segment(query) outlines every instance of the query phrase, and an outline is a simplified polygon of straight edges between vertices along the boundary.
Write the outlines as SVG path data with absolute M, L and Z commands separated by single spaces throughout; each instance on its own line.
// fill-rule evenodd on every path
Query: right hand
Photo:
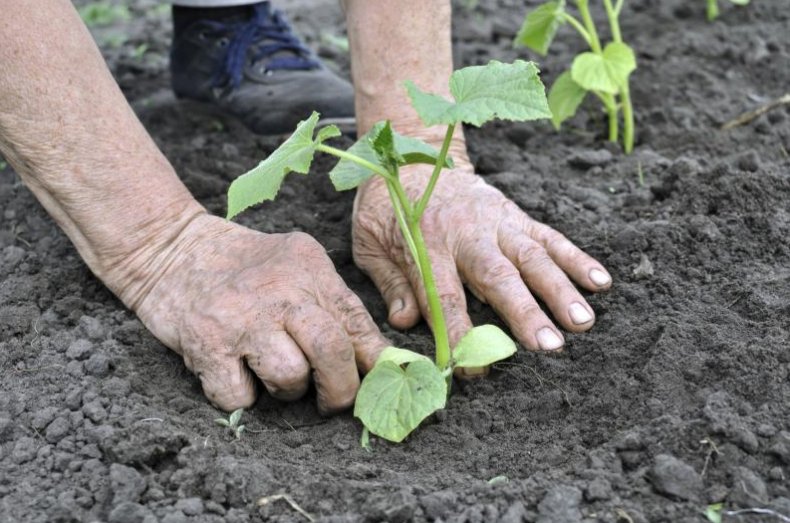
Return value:
M 252 405 L 256 398 L 255 373 L 273 397 L 293 401 L 305 394 L 312 374 L 317 389 L 319 410 L 323 413 L 337 412 L 353 404 L 360 382 L 358 367 L 363 373 L 371 369 L 380 351 L 389 344 L 379 331 L 358 297 L 347 288 L 320 244 L 305 233 L 263 234 L 213 216 L 203 215 L 196 218 L 171 246 L 168 261 L 151 279 L 150 290 L 131 306 L 146 326 L 159 340 L 182 356 L 187 367 L 199 377 L 206 397 L 220 408 L 228 411 Z

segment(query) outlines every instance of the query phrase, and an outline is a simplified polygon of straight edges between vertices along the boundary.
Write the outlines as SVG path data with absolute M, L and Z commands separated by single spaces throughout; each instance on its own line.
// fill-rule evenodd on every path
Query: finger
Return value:
M 366 373 L 373 368 L 379 355 L 384 348 L 392 344 L 382 335 L 369 313 L 357 295 L 347 288 L 340 276 L 334 275 L 334 277 L 326 281 L 321 303 L 343 327 L 354 348 L 357 367 Z
M 193 372 L 197 375 L 201 382 L 204 393 L 207 399 L 219 408 L 226 411 L 233 411 L 240 408 L 247 408 L 254 404 L 257 395 L 253 376 L 240 357 L 234 354 L 211 361 L 198 361 L 192 360 L 191 364 Z
M 483 247 L 463 258 L 464 262 L 461 268 L 468 285 L 485 298 L 508 325 L 511 331 L 521 344 L 530 350 L 555 351 L 561 349 L 564 343 L 563 337 L 544 313 L 528 290 L 515 266 L 504 256 L 500 253 L 497 246 L 493 245 L 487 248 Z
M 315 304 L 306 304 L 292 307 L 287 313 L 285 323 L 286 329 L 305 355 L 313 368 L 313 375 L 317 390 L 319 410 L 323 413 L 330 413 L 342 410 L 353 404 L 359 385 L 359 376 L 356 365 L 353 345 L 341 326 L 327 311 Z
M 548 254 L 560 268 L 568 274 L 577 283 L 586 289 L 592 291 L 598 291 L 605 290 L 611 287 L 612 279 L 607 270 L 596 260 L 577 247 L 561 233 L 543 224 L 531 221 L 527 228 L 527 234 L 536 241 L 541 244 Z
M 587 330 L 593 326 L 595 317 L 593 311 L 563 271 L 548 254 L 544 247 L 526 235 L 515 231 L 500 234 L 499 245 L 503 253 L 517 268 L 530 290 L 539 296 L 562 326 L 573 332 L 579 332 Z
M 381 250 L 380 252 L 361 255 L 355 255 L 356 264 L 369 275 L 386 302 L 388 309 L 388 321 L 394 328 L 403 329 L 412 327 L 420 320 L 420 311 L 417 300 L 406 276 L 401 268 L 396 264 Z
M 239 347 L 248 366 L 260 379 L 270 394 L 275 398 L 287 401 L 295 400 L 303 396 L 309 387 L 310 371 L 310 366 L 306 358 L 297 344 L 289 334 L 283 330 L 259 329 L 245 341 L 246 346 Z

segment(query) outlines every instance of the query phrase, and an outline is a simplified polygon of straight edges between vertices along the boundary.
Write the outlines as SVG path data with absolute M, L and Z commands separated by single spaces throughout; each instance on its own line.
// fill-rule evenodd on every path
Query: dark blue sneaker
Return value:
M 354 93 L 351 84 L 337 76 L 324 66 L 313 52 L 299 40 L 281 13 L 270 6 L 267 1 L 241 10 L 242 16 L 220 19 L 198 19 L 181 28 L 177 22 L 172 46 L 170 65 L 173 89 L 177 97 L 204 102 L 238 118 L 253 131 L 260 134 L 279 134 L 291 132 L 299 121 L 306 119 L 314 109 L 320 113 L 324 124 L 334 123 L 351 132 L 354 125 Z

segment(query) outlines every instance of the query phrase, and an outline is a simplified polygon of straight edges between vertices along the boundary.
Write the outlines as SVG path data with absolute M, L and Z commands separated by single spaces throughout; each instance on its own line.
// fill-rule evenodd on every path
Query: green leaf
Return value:
M 484 367 L 501 360 L 508 358 L 516 352 L 517 348 L 513 340 L 498 327 L 491 325 L 482 325 L 471 329 L 463 336 L 454 349 L 453 356 L 455 367 Z
M 609 43 L 600 55 L 592 52 L 580 53 L 574 60 L 571 67 L 571 76 L 574 82 L 586 90 L 617 94 L 623 85 L 627 85 L 629 75 L 636 69 L 636 59 L 633 51 L 628 45 L 618 42 Z
M 510 65 L 493 60 L 484 66 L 472 66 L 455 71 L 450 78 L 450 91 L 456 102 L 450 102 L 439 96 L 421 91 L 413 82 L 407 80 L 406 88 L 414 106 L 421 119 L 426 126 L 441 124 L 453 124 L 464 122 L 478 127 L 495 118 L 520 121 L 552 117 L 548 106 L 543 85 L 540 80 L 537 67 L 531 62 L 518 60 Z
M 385 348 L 380 354 L 376 361 L 376 365 L 385 361 L 390 361 L 396 363 L 398 366 L 417 361 L 426 361 L 431 362 L 430 358 L 424 355 L 405 349 L 390 346 Z
M 357 395 L 354 414 L 372 433 L 393 442 L 400 442 L 407 436 L 429 415 L 445 406 L 447 395 L 447 383 L 439 370 L 432 362 L 419 360 L 409 363 L 405 369 L 393 361 L 385 361 L 378 363 L 365 377 Z
M 224 427 L 229 427 L 230 425 L 228 421 L 228 420 L 222 418 L 218 418 L 214 420 L 215 423 Z
M 499 475 L 494 477 L 493 477 L 487 481 L 488 484 L 493 486 L 498 485 L 505 484 L 509 483 L 509 479 L 508 476 L 504 475 Z
M 548 103 L 552 113 L 552 122 L 555 128 L 559 131 L 562 122 L 574 115 L 587 94 L 586 90 L 574 82 L 569 71 L 565 71 L 556 79 L 549 92 L 548 99 Z
M 128 8 L 124 5 L 115 5 L 106 0 L 102 1 L 92 2 L 84 5 L 78 8 L 78 12 L 82 20 L 88 27 L 103 26 L 109 25 L 130 19 L 130 13 Z
M 370 138 L 370 143 L 376 154 L 380 164 L 390 171 L 403 163 L 403 157 L 396 151 L 395 146 L 394 132 L 392 129 L 390 121 L 387 120 L 384 125 L 378 128 L 378 132 Z
M 736 5 L 743 6 L 748 5 L 750 2 L 750 0 L 730 0 L 731 3 Z
M 565 23 L 564 15 L 565 9 L 565 0 L 555 0 L 543 4 L 538 7 L 527 15 L 521 28 L 514 41 L 514 45 L 522 45 L 534 50 L 542 55 L 546 55 L 551 44 L 560 25 Z
M 721 514 L 723 507 L 723 503 L 717 503 L 715 504 L 708 505 L 705 514 L 707 518 L 710 523 L 721 523 L 722 519 L 722 514 Z
M 262 162 L 256 167 L 234 180 L 228 191 L 228 210 L 226 218 L 231 219 L 247 208 L 266 200 L 274 199 L 285 176 L 291 172 L 307 174 L 313 159 L 316 147 L 325 140 L 339 135 L 340 131 L 334 126 L 329 126 L 320 130 L 314 140 L 313 135 L 320 115 L 314 111 L 308 119 L 299 123 L 294 133 Z
M 438 151 L 423 141 L 413 138 L 404 136 L 392 130 L 394 149 L 402 159 L 401 165 L 407 165 L 417 163 L 426 163 L 434 166 L 438 156 Z M 374 172 L 348 159 L 341 159 L 329 173 L 330 178 L 336 190 L 340 191 L 353 189 L 373 176 Z M 379 122 L 367 133 L 346 151 L 377 166 L 386 168 L 380 160 L 371 141 L 375 139 L 387 123 Z M 453 168 L 453 161 L 448 156 L 445 167 Z
M 230 416 L 229 417 L 229 422 L 231 427 L 236 427 L 238 424 L 240 420 L 244 410 L 243 407 L 232 412 Z

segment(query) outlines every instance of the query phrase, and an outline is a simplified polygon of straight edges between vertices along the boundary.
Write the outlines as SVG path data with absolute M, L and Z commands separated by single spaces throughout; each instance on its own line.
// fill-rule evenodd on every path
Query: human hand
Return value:
M 499 191 L 474 174 L 468 162 L 461 161 L 458 168 L 442 173 L 422 220 L 422 225 L 444 309 L 450 342 L 453 346 L 472 326 L 467 310 L 463 284 L 479 299 L 490 304 L 504 320 L 520 343 L 530 350 L 555 351 L 564 345 L 563 335 L 542 311 L 533 294 L 542 299 L 560 325 L 571 332 L 580 332 L 592 328 L 595 314 L 568 277 L 586 289 L 596 291 L 607 289 L 611 284 L 611 278 L 601 264 L 576 247 L 560 233 L 532 219 Z M 354 257 L 358 266 L 370 275 L 388 305 L 390 323 L 400 329 L 415 325 L 421 314 L 428 319 L 426 298 L 417 269 L 404 247 L 385 186 L 380 180 L 372 180 L 358 192 L 353 221 L 353 239 Z M 431 167 L 414 166 L 401 172 L 402 181 L 412 198 L 421 193 L 430 175 Z
M 254 372 L 274 398 L 293 400 L 303 396 L 308 387 L 311 371 L 317 388 L 319 411 L 329 413 L 344 409 L 353 404 L 360 381 L 358 367 L 365 372 L 372 367 L 379 352 L 388 344 L 357 296 L 347 288 L 319 243 L 304 233 L 263 234 L 206 214 L 195 219 L 173 244 L 166 262 L 147 292 L 132 307 L 146 326 L 159 340 L 182 356 L 187 367 L 198 376 L 208 399 L 222 409 L 229 411 L 254 404 L 256 396 Z

